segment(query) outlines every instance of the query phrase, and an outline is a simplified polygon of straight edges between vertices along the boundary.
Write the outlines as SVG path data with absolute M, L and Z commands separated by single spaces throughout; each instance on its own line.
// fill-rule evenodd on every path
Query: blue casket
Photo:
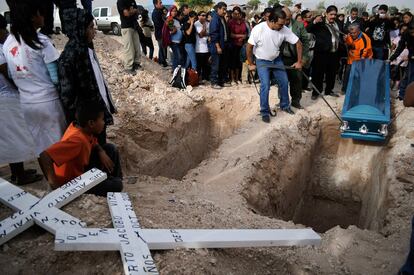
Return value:
M 342 117 L 343 123 L 341 127 L 341 137 L 348 138 L 371 141 L 384 141 L 388 133 L 388 125 L 390 121 L 390 71 L 389 64 L 381 60 L 365 59 L 364 60 L 353 62 L 351 69 L 345 100 L 342 111 Z

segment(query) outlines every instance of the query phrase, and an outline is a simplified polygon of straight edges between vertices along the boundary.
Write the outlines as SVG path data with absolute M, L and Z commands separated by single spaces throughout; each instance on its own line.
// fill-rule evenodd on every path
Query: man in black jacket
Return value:
M 338 50 L 341 37 L 337 23 L 335 21 L 337 13 L 337 7 L 332 5 L 327 8 L 325 18 L 318 16 L 307 27 L 308 32 L 313 33 L 315 36 L 316 43 L 314 49 L 314 56 L 312 66 L 312 75 L 313 81 L 317 89 L 322 93 L 323 87 L 323 79 L 326 78 L 325 95 L 329 96 L 338 97 L 338 95 L 333 92 L 335 81 L 335 77 L 339 61 Z M 314 90 L 312 94 L 312 99 L 315 100 L 318 98 L 318 93 Z
M 168 66 L 166 61 L 167 57 L 167 50 L 164 46 L 163 48 L 162 37 L 162 32 L 163 26 L 165 21 L 163 17 L 163 5 L 161 0 L 153 0 L 153 3 L 155 8 L 153 11 L 152 16 L 152 20 L 154 25 L 155 31 L 155 36 L 158 43 L 158 49 L 159 47 L 158 56 L 158 63 L 164 67 Z

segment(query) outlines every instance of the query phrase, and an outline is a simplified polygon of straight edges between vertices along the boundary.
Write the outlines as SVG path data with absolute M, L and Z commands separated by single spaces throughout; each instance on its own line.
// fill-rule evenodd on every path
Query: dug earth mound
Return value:
M 143 228 L 294 228 L 311 227 L 322 236 L 322 244 L 318 247 L 256 248 L 236 249 L 183 249 L 172 251 L 157 251 L 152 253 L 161 274 L 395 274 L 404 261 L 408 251 L 413 209 L 414 172 L 412 167 L 414 152 L 410 145 L 414 136 L 414 112 L 407 108 L 394 122 L 392 136 L 386 144 L 361 143 L 340 138 L 338 122 L 323 101 L 310 101 L 310 94 L 304 94 L 303 104 L 306 108 L 291 116 L 281 112 L 268 124 L 262 123 L 258 114 L 258 97 L 253 86 L 245 84 L 217 91 L 206 86 L 198 87 L 191 91 L 179 91 L 168 86 L 169 71 L 163 70 L 148 60 L 143 62 L 144 69 L 135 76 L 125 76 L 118 58 L 120 45 L 109 36 L 97 35 L 95 47 L 118 108 L 115 125 L 110 127 L 108 137 L 120 148 L 125 174 L 125 186 Z M 0 247 L 0 272 L 4 274 L 122 274 L 122 267 L 118 252 L 54 252 L 53 236 L 39 228 L 33 227 Z M 106 198 L 83 195 L 62 209 L 84 221 L 91 227 L 112 227 Z M 45 190 L 43 182 L 26 186 L 26 190 L 40 197 Z M 343 102 L 342 98 L 328 100 L 338 112 Z M 0 219 L 11 214 L 11 210 L 1 205 Z M 403 109 L 401 102 L 394 102 L 394 113 L 399 113 Z M 56 45 L 63 45 L 64 40 L 56 37 Z M 276 97 L 276 90 L 271 90 L 272 98 Z

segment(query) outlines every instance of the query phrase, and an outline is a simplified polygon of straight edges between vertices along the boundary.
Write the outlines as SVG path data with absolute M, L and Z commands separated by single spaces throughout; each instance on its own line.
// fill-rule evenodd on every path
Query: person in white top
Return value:
M 278 9 L 274 9 L 270 15 L 268 21 L 260 23 L 254 27 L 251 34 L 246 47 L 247 57 L 249 64 L 249 70 L 253 71 L 257 70 L 261 84 L 260 87 L 260 111 L 262 116 L 262 120 L 267 123 L 270 122 L 269 93 L 270 87 L 271 74 L 278 84 L 280 96 L 280 108 L 284 111 L 290 114 L 295 114 L 290 108 L 288 90 L 288 79 L 280 54 L 280 47 L 284 41 L 292 44 L 296 44 L 297 54 L 297 62 L 292 65 L 293 69 L 301 70 L 302 66 L 302 45 L 299 39 L 290 29 L 285 26 L 286 13 L 282 10 Z M 256 58 L 256 65 L 254 64 L 253 53 Z
M 210 73 L 210 66 L 208 60 L 210 56 L 208 47 L 209 29 L 209 23 L 207 20 L 207 12 L 201 11 L 198 15 L 198 20 L 195 24 L 196 32 L 197 32 L 196 39 L 196 43 L 195 47 L 197 62 L 197 71 L 202 80 L 208 80 Z
M 55 86 L 58 82 L 57 73 L 57 60 L 60 55 L 48 37 L 36 31 L 44 25 L 44 18 L 41 13 L 42 9 L 42 4 L 40 0 L 21 0 L 11 2 L 10 8 L 11 16 L 11 33 L 3 45 L 4 55 L 8 65 L 9 74 L 17 87 L 20 95 L 21 108 L 22 108 L 26 123 L 35 143 L 35 153 L 38 155 L 51 145 L 60 140 L 66 128 L 66 123 L 64 114 L 57 90 Z
M 10 180 L 18 185 L 22 185 L 34 182 L 42 179 L 41 175 L 36 174 L 36 170 L 32 169 L 25 170 L 23 161 L 35 159 L 36 157 L 34 150 L 35 149 L 34 142 L 26 124 L 20 105 L 19 95 L 17 90 L 9 80 L 6 60 L 3 53 L 3 45 L 8 35 L 7 26 L 7 22 L 4 17 L 0 14 L 0 124 L 2 128 L 0 132 L 0 164 L 9 163 L 12 176 Z

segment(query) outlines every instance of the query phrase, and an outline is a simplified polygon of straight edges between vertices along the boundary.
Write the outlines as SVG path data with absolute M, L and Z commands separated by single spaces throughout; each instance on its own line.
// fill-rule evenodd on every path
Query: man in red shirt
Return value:
M 71 123 L 60 141 L 54 144 L 40 154 L 40 164 L 43 172 L 51 186 L 54 189 L 59 187 L 92 168 L 98 168 L 104 170 L 108 175 L 107 179 L 90 190 L 89 193 L 105 196 L 107 192 L 118 192 L 122 191 L 122 173 L 120 165 L 119 156 L 116 147 L 112 144 L 107 143 L 101 147 L 98 143 L 95 136 L 101 133 L 104 129 L 104 112 L 103 107 L 94 103 L 86 103 L 77 109 L 76 116 L 76 122 Z

